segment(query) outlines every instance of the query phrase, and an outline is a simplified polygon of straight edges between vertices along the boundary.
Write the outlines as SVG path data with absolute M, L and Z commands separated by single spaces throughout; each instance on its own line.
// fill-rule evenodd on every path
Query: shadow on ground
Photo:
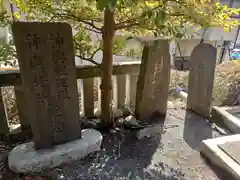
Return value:
M 184 128 L 184 137 L 183 137 L 186 143 L 193 149 L 198 150 L 200 144 L 202 140 L 207 139 L 211 139 L 213 136 L 212 131 L 213 131 L 211 126 L 209 123 L 199 116 L 189 111 L 186 111 L 185 115 Z
M 158 151 L 161 151 L 161 136 L 151 138 L 147 138 L 143 140 L 137 141 L 133 138 L 135 135 L 129 133 L 124 135 L 125 137 L 121 144 L 115 137 L 109 135 L 104 137 L 104 141 L 103 148 L 100 152 L 92 154 L 80 162 L 74 164 L 74 165 L 66 166 L 62 169 L 58 169 L 58 179 L 62 179 L 71 180 L 75 179 L 94 180 L 105 180 L 109 179 L 114 180 L 137 180 L 144 179 L 149 180 L 154 179 L 165 180 L 174 180 L 183 179 L 184 175 L 179 171 L 173 168 L 168 167 L 167 165 L 162 162 L 159 162 L 151 167 L 153 155 Z M 67 171 L 70 166 L 72 167 L 75 166 L 74 171 Z

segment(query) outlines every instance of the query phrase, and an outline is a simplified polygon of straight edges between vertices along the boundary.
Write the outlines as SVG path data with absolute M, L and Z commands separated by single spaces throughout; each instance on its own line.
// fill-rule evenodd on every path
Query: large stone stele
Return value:
M 51 23 L 29 22 L 15 22 L 12 26 L 13 35 L 20 69 L 20 73 L 22 81 L 22 88 L 25 101 L 28 108 L 26 112 L 32 130 L 34 143 L 36 149 L 50 148 L 55 145 L 61 144 L 81 137 L 80 124 L 79 107 L 76 77 L 76 70 L 74 58 L 74 51 L 72 39 L 72 30 L 71 26 L 65 23 Z
M 102 137 L 101 133 L 95 130 L 91 129 L 87 129 L 82 131 L 82 139 L 72 141 L 64 144 L 58 145 L 51 149 L 37 150 L 34 147 L 34 143 L 30 142 L 16 146 L 10 153 L 8 159 L 9 168 L 13 171 L 19 173 L 31 173 L 40 172 L 45 169 L 54 167 L 76 160 L 80 159 L 92 152 L 99 150 L 102 142 Z
M 137 116 L 140 120 L 146 120 L 152 117 L 153 114 L 164 116 L 166 115 L 168 94 L 170 78 L 170 62 L 169 45 L 168 40 L 153 40 L 151 41 L 145 42 L 145 46 L 143 52 L 142 61 L 140 69 L 140 73 L 138 79 L 137 85 L 136 106 L 135 112 Z

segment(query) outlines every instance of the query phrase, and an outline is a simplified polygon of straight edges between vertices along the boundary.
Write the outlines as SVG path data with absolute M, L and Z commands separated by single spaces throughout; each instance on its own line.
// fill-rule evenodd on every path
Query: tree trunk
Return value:
M 104 12 L 104 19 L 103 40 L 103 58 L 101 66 L 102 74 L 102 81 L 101 88 L 102 92 L 101 97 L 101 105 L 102 119 L 101 123 L 103 128 L 108 128 L 112 127 L 114 123 L 112 117 L 111 103 L 112 97 L 112 79 L 113 59 L 113 40 L 115 24 L 114 19 L 114 11 L 111 11 L 107 6 Z

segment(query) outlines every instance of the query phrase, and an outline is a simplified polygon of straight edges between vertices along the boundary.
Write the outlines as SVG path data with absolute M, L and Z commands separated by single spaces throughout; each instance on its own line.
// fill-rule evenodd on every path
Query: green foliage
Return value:
M 70 23 L 75 30 L 74 37 L 76 52 L 77 56 L 87 59 L 92 58 L 95 53 L 102 48 L 102 31 L 104 24 L 104 16 L 103 12 L 105 7 L 110 7 L 115 13 L 115 25 L 116 35 L 125 37 L 144 36 L 150 36 L 155 35 L 162 36 L 166 38 L 185 38 L 192 35 L 193 32 L 188 31 L 188 29 L 194 27 L 196 30 L 202 27 L 206 28 L 207 27 L 220 26 L 227 30 L 229 30 L 239 23 L 235 20 L 231 20 L 230 16 L 234 14 L 239 14 L 239 9 L 230 9 L 226 6 L 221 5 L 210 0 L 160 0 L 98 0 L 54 0 L 12 0 L 19 8 L 21 13 L 27 14 L 26 19 L 31 20 L 37 20 L 46 22 L 55 21 L 66 22 Z M 118 53 L 123 54 L 123 50 L 126 39 L 122 38 L 114 38 L 114 53 Z
M 16 64 L 16 56 L 15 47 L 12 41 L 10 41 L 9 44 L 1 44 L 0 47 L 0 62 L 6 64 L 4 65 L 10 64 L 8 65 L 15 66 Z
M 10 18 L 7 14 L 7 12 L 4 7 L 3 5 L 3 1 L 0 1 L 0 31 L 1 35 L 0 50 L 0 63 L 4 63 L 5 65 L 9 64 L 13 66 L 16 64 L 16 58 L 15 48 L 12 40 L 4 36 L 11 36 L 10 31 L 10 26 L 11 22 Z M 9 31 L 9 35 L 8 33 Z

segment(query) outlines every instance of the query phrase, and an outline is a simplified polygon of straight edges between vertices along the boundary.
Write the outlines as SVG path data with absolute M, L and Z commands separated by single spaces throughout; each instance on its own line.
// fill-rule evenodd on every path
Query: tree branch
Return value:
M 94 64 L 99 67 L 100 67 L 100 63 L 97 62 L 93 60 L 93 59 L 97 52 L 101 50 L 100 46 L 98 49 L 97 47 L 97 49 L 93 51 L 92 55 L 90 57 L 86 57 L 83 55 L 81 55 L 81 53 L 78 55 L 74 55 L 76 56 L 83 60 L 90 62 Z M 79 49 L 80 47 L 80 46 L 76 41 L 75 39 L 74 42 Z
M 93 30 L 99 33 L 102 32 L 102 28 L 97 27 L 94 23 L 95 22 L 99 22 L 98 20 L 94 21 L 95 20 L 86 20 L 79 17 L 75 15 L 69 11 L 61 9 L 55 9 L 52 11 L 47 13 L 49 13 L 53 15 L 49 21 L 51 21 L 56 18 L 61 17 L 63 17 L 71 19 L 76 21 L 81 22 L 91 27 L 93 32 Z M 63 12 L 64 13 L 59 13 L 59 12 Z M 89 28 L 88 30 L 90 30 Z
M 100 63 L 97 62 L 90 58 L 87 58 L 81 55 L 74 55 L 76 56 L 83 60 L 87 61 L 92 63 L 98 67 L 100 67 Z
M 131 18 L 125 21 L 115 24 L 115 29 L 118 29 L 119 26 L 121 30 L 122 28 L 120 27 L 124 25 L 122 24 L 125 24 L 125 26 L 132 27 L 130 26 L 132 23 L 136 23 L 137 20 L 140 19 L 146 15 L 146 11 L 142 12 L 139 16 Z M 161 5 L 159 5 L 155 7 L 148 11 L 153 11 L 161 7 Z M 130 25 L 127 25 L 128 24 Z
M 92 28 L 86 27 L 85 25 L 84 29 L 94 32 L 98 34 L 101 34 L 102 32 L 94 29 Z
M 97 28 L 93 28 L 91 25 L 90 27 L 84 26 L 84 29 L 91 31 L 95 33 L 99 34 L 103 33 L 101 31 L 96 29 Z M 47 21 L 50 22 L 54 20 L 54 19 L 59 17 L 60 15 L 54 15 Z M 64 15 L 62 14 L 61 14 L 62 17 L 66 17 L 68 18 L 70 17 L 65 16 L 65 13 Z
M 122 23 L 117 25 L 119 26 L 115 26 L 115 30 L 125 29 L 126 27 L 126 29 L 129 28 L 136 26 L 137 26 L 141 23 L 135 22 L 131 23 Z
M 146 15 L 146 11 L 143 11 L 145 12 L 141 12 L 143 13 L 139 15 L 139 16 L 131 18 L 125 21 L 115 24 L 115 30 L 123 29 L 125 28 L 129 28 L 135 26 L 139 26 L 140 24 L 140 22 L 139 22 L 141 19 L 142 18 Z M 177 12 L 175 13 L 166 13 L 166 15 L 171 16 L 182 16 L 185 14 Z M 159 6 L 157 6 L 151 9 L 150 11 L 153 11 L 161 9 L 161 10 L 165 11 L 167 9 L 162 8 L 160 4 Z M 171 1 L 173 0 L 169 0 L 167 1 Z

